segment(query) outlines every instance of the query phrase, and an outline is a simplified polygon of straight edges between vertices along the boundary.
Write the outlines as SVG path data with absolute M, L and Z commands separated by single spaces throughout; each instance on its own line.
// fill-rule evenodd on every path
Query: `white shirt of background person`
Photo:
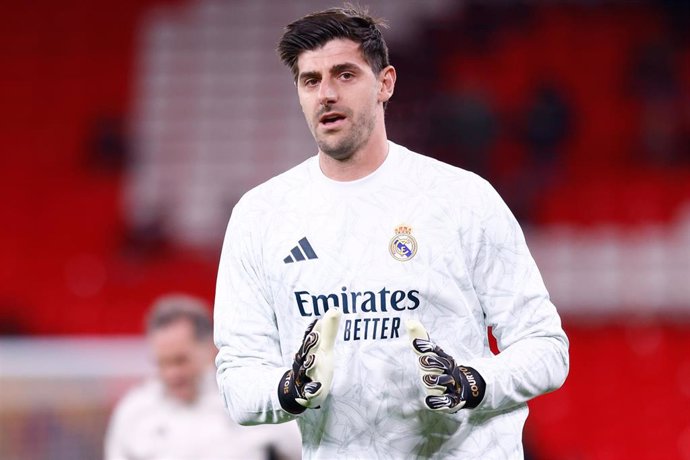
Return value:
M 216 351 L 212 341 L 212 322 L 209 310 L 201 300 L 180 294 L 161 298 L 154 305 L 147 320 L 147 338 L 157 369 L 157 376 L 133 389 L 119 402 L 110 420 L 105 443 L 105 460 L 180 460 L 184 459 L 207 460 L 241 459 L 246 460 L 289 460 L 301 458 L 301 439 L 296 423 L 242 427 L 232 421 L 223 405 L 216 383 L 213 362 Z

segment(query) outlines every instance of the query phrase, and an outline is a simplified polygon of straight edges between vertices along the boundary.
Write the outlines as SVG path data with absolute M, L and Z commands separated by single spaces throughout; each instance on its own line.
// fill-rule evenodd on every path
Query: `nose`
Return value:
M 337 91 L 335 85 L 328 78 L 324 78 L 321 82 L 319 88 L 318 97 L 320 105 L 328 105 L 336 102 L 338 98 Z

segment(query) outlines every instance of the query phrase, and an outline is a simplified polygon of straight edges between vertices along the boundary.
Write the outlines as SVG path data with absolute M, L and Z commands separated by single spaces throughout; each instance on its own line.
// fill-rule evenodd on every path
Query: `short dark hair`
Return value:
M 212 337 L 213 327 L 212 320 L 208 306 L 203 300 L 195 297 L 183 294 L 171 294 L 159 298 L 154 303 L 146 319 L 146 329 L 148 334 L 168 326 L 180 320 L 184 320 L 188 321 L 193 326 L 195 338 L 200 341 Z
M 377 75 L 390 64 L 387 46 L 381 32 L 380 27 L 387 27 L 384 21 L 369 16 L 367 10 L 352 6 L 347 4 L 344 8 L 333 8 L 307 15 L 287 25 L 277 48 L 281 61 L 292 70 L 293 78 L 297 79 L 299 71 L 297 63 L 301 52 L 317 49 L 333 39 L 349 39 L 359 44 L 363 56 L 373 71 Z

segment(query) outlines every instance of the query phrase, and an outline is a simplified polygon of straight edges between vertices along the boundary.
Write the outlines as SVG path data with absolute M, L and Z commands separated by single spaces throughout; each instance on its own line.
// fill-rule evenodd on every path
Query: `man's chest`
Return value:
M 381 280 L 396 279 L 405 281 L 417 278 L 438 264 L 442 265 L 444 259 L 463 256 L 458 225 L 431 205 L 426 209 L 409 209 L 399 203 L 390 205 L 368 203 L 335 205 L 313 212 L 295 213 L 288 218 L 273 220 L 262 244 L 263 265 L 272 280 L 279 286 L 296 286 L 302 282 L 322 287 L 364 282 L 368 280 Z
M 406 318 L 423 318 L 433 311 L 437 319 L 446 314 L 458 317 L 455 311 L 462 303 L 460 291 L 472 288 L 465 262 L 466 256 L 461 237 L 463 228 L 436 204 L 428 203 L 424 206 L 404 201 L 399 203 L 372 203 L 368 206 L 337 205 L 323 211 L 292 215 L 271 229 L 262 253 L 264 267 L 274 307 L 281 326 L 291 328 L 298 335 L 304 323 L 322 315 L 330 308 L 339 308 L 345 315 L 343 338 L 368 340 L 398 338 Z
M 221 411 L 217 414 L 213 412 L 194 410 L 178 410 L 161 403 L 150 410 L 144 411 L 128 423 L 127 451 L 135 458 L 177 458 L 189 455 L 198 458 L 199 455 L 212 453 L 221 448 L 218 444 L 220 440 L 227 436 L 227 420 L 220 418 Z

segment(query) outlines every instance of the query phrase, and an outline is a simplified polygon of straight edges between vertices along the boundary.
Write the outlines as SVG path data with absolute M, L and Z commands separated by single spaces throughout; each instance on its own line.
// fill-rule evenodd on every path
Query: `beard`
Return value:
M 349 160 L 369 139 L 374 128 L 375 124 L 375 113 L 373 110 L 369 112 L 362 112 L 359 116 L 354 118 L 352 110 L 336 109 L 346 115 L 347 119 L 350 123 L 349 129 L 332 134 L 318 134 L 316 128 L 312 131 L 318 147 L 323 153 L 336 160 L 341 161 Z M 334 109 L 327 106 L 317 117 L 317 121 L 321 114 Z

